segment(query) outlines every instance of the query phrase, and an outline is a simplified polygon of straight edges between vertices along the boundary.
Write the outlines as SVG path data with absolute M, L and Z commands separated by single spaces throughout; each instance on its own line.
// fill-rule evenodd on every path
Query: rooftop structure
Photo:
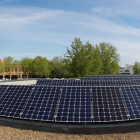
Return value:
M 124 74 L 134 74 L 133 69 L 133 65 L 126 64 L 125 67 L 119 67 L 119 73 Z

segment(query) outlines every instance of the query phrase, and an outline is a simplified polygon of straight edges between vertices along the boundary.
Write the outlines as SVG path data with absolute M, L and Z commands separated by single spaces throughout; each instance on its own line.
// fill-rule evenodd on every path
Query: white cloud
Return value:
M 140 7 L 139 9 L 140 5 L 140 1 L 138 0 L 122 0 L 124 1 L 120 0 L 116 0 L 112 1 L 111 0 L 107 0 L 106 3 L 102 4 L 101 3 L 99 0 L 96 4 L 96 6 L 94 6 L 91 8 L 91 12 L 95 15 L 101 16 L 103 17 L 112 16 L 112 17 L 116 16 L 116 17 L 121 15 L 122 16 L 129 16 L 129 18 L 133 18 L 137 19 L 136 18 L 140 19 Z
M 91 10 L 93 13 L 104 14 L 102 15 L 112 16 L 114 12 L 111 8 L 105 7 L 95 7 L 91 8 Z
M 21 11 L 18 7 L 17 9 L 11 8 L 2 8 L 0 9 L 1 13 L 0 14 L 0 23 L 9 24 L 9 22 L 14 25 L 15 23 L 15 25 L 20 24 L 33 22 L 34 20 L 49 19 L 53 18 L 58 17 L 58 16 L 60 13 L 60 11 L 49 10 L 41 9 L 43 10 L 29 9 L 24 9 L 24 7 Z M 3 10 L 5 9 L 6 12 L 4 12 L 1 10 Z
M 0 10 L 0 27 L 1 27 L 5 30 L 9 30 L 13 29 L 13 27 L 20 29 L 19 30 L 23 27 L 35 26 L 39 26 L 40 29 L 42 29 L 41 25 L 45 27 L 52 28 L 63 26 L 64 28 L 68 28 L 67 25 L 79 27 L 83 28 L 83 27 L 88 29 L 89 30 L 99 30 L 105 32 L 113 33 L 114 34 L 125 35 L 140 36 L 140 29 L 135 28 L 125 25 L 120 25 L 108 20 L 103 19 L 90 15 L 64 11 L 56 10 L 45 9 L 25 8 L 19 9 L 21 8 L 10 8 L 3 10 L 5 9 L 1 7 Z M 2 12 L 5 11 L 7 12 Z

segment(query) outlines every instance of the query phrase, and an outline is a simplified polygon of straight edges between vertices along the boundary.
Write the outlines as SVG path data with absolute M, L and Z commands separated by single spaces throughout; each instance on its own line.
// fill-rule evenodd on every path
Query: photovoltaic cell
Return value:
M 19 118 L 20 114 L 22 111 L 24 107 L 24 105 L 25 105 L 30 94 L 33 87 L 34 86 L 9 86 L 9 87 L 5 93 L 0 100 L 0 116 L 10 117 Z
M 60 98 L 58 110 L 56 118 L 56 122 L 92 122 L 91 115 L 91 102 L 90 87 L 63 87 L 62 90 L 61 96 Z
M 93 122 L 107 122 L 120 121 L 124 121 L 129 119 L 127 115 L 127 113 L 124 104 L 123 99 L 121 93 L 119 89 L 119 87 L 92 87 L 92 95 L 93 113 Z
M 125 103 L 127 107 L 128 112 L 130 117 L 130 120 L 139 119 L 140 119 L 140 86 L 132 86 L 128 87 L 129 86 L 125 87 L 121 87 L 121 92 L 122 90 L 123 97 L 125 101 Z
M 27 103 L 21 116 L 22 119 L 40 120 L 43 121 L 54 121 L 54 117 L 56 110 L 57 106 L 61 87 L 51 86 L 53 87 L 45 86 L 35 86 L 35 87 Z

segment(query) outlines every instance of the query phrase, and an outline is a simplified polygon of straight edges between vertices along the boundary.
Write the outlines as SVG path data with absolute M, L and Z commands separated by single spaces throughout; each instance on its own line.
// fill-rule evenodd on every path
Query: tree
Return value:
M 2 62 L 0 62 L 0 73 L 3 73 L 5 69 L 4 70 L 4 66 Z
M 140 74 L 140 63 L 137 61 L 136 61 L 133 68 L 134 72 L 134 74 Z
M 49 62 L 46 58 L 42 58 L 41 56 L 38 56 L 33 60 L 32 65 L 33 74 L 38 76 L 39 77 L 46 76 L 50 75 L 50 71 Z
M 9 56 L 4 58 L 4 63 L 5 71 L 10 73 L 10 69 L 14 62 L 14 58 L 13 58 Z
M 115 73 L 113 72 L 118 73 L 119 69 L 119 65 L 120 59 L 119 54 L 117 52 L 117 48 L 112 45 L 108 43 L 103 42 L 99 44 L 100 45 L 96 47 L 99 49 L 100 58 L 102 63 L 102 74 L 112 74 Z
M 83 46 L 83 44 L 80 39 L 81 38 L 75 38 L 71 45 L 71 51 L 68 47 L 67 49 L 67 53 L 65 55 L 65 63 L 68 68 L 69 68 L 69 72 L 70 72 L 72 77 L 81 77 L 86 76 L 90 74 L 91 74 L 91 70 L 93 65 L 93 62 L 94 48 L 88 41 L 85 46 L 84 44 Z
M 32 65 L 33 59 L 29 58 L 23 58 L 21 61 L 20 65 L 24 74 L 27 74 L 29 72 L 30 75 L 32 75 L 32 70 L 33 72 L 32 67 Z
M 91 72 L 92 74 L 90 75 L 97 75 L 102 74 L 102 61 L 101 61 L 99 49 L 97 45 L 96 46 L 94 50 L 94 53 L 92 67 Z
M 62 78 L 63 77 L 65 73 L 65 68 L 64 61 L 62 57 L 63 56 L 55 56 L 52 61 L 53 65 L 53 72 L 52 70 L 53 77 Z

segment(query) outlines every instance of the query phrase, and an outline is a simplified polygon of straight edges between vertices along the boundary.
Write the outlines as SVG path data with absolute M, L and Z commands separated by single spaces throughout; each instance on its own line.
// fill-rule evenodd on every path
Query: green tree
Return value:
M 23 58 L 21 61 L 20 65 L 24 74 L 27 74 L 29 72 L 30 75 L 32 75 L 33 70 L 32 69 L 32 65 L 33 59 L 29 58 Z
M 65 55 L 65 63 L 68 68 L 69 68 L 69 72 L 71 73 L 71 77 L 81 77 L 86 76 L 90 74 L 91 74 L 91 70 L 93 65 L 94 47 L 88 42 L 84 46 L 83 44 L 80 39 L 81 38 L 75 38 L 71 45 L 71 51 L 68 47 L 67 49 L 67 53 Z
M 4 59 L 4 64 L 5 70 L 6 72 L 10 72 L 10 69 L 14 62 L 14 58 L 13 58 L 10 56 L 6 57 Z
M 63 77 L 65 73 L 65 69 L 64 60 L 62 57 L 63 56 L 55 56 L 52 61 L 53 65 L 53 70 L 52 71 L 53 77 L 62 78 Z
M 102 63 L 102 74 L 112 74 L 115 73 L 113 72 L 118 73 L 119 69 L 119 65 L 120 59 L 119 54 L 117 52 L 117 48 L 112 45 L 109 43 L 101 42 L 103 43 L 100 43 L 98 47 L 101 61 Z
M 2 62 L 0 62 L 0 73 L 3 73 L 5 71 L 4 66 Z
M 102 61 L 101 61 L 99 49 L 97 45 L 96 46 L 94 50 L 93 63 L 92 64 L 91 75 L 97 75 L 102 74 Z
M 42 61 L 43 66 L 42 67 L 42 72 L 44 77 L 45 75 L 45 77 L 50 75 L 51 69 L 50 63 L 49 60 L 48 60 L 45 58 L 43 58 Z
M 50 75 L 50 69 L 51 71 L 50 67 L 49 62 L 46 58 L 42 58 L 41 56 L 38 56 L 33 60 L 32 65 L 33 74 L 38 76 L 39 77 L 46 76 Z
M 140 63 L 137 61 L 136 61 L 133 68 L 134 72 L 134 74 L 140 74 Z

